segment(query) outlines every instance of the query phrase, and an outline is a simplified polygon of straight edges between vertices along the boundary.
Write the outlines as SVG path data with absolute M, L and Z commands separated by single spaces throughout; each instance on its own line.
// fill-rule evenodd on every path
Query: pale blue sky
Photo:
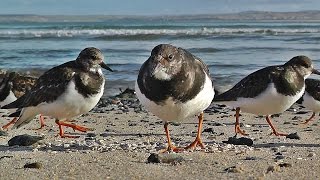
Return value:
M 205 14 L 228 13 L 252 10 L 265 11 L 290 11 L 313 10 L 320 10 L 320 0 L 0 0 L 0 14 L 32 14 L 53 15 L 57 14 L 72 15 L 87 15 L 91 14 L 112 15 L 142 15 L 189 14 Z

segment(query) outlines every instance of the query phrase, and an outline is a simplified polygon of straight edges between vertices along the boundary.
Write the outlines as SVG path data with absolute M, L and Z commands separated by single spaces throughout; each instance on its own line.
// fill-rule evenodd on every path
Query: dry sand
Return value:
M 312 113 L 296 114 L 300 109 L 297 105 L 293 109 L 273 118 L 274 125 L 282 132 L 292 133 L 297 132 L 301 139 L 291 139 L 269 135 L 271 131 L 265 119 L 251 114 L 242 113 L 241 120 L 244 124 L 243 129 L 250 134 L 249 137 L 254 140 L 254 145 L 250 147 L 243 145 L 239 146 L 221 143 L 234 135 L 234 111 L 224 108 L 216 112 L 205 113 L 205 120 L 203 128 L 207 131 L 202 133 L 203 140 L 206 144 L 206 150 L 197 149 L 193 152 L 186 152 L 176 154 L 172 153 L 167 157 L 175 156 L 182 157 L 184 161 L 169 163 L 146 163 L 150 153 L 157 152 L 167 144 L 162 123 L 160 119 L 144 111 L 136 112 L 129 108 L 127 113 L 116 108 L 100 113 L 91 112 L 76 119 L 78 124 L 96 129 L 89 133 L 74 133 L 72 129 L 67 129 L 68 133 L 81 135 L 79 139 L 64 139 L 57 137 L 58 127 L 54 124 L 54 120 L 47 118 L 46 122 L 47 126 L 41 130 L 32 130 L 39 127 L 39 122 L 36 118 L 29 124 L 18 130 L 9 130 L 7 136 L 0 136 L 0 179 L 132 179 L 274 179 L 320 179 L 320 125 L 317 117 L 308 125 L 299 125 Z M 178 145 L 185 146 L 194 140 L 197 127 L 197 118 L 191 118 L 180 124 L 169 125 L 173 141 Z M 29 147 L 9 146 L 7 141 L 18 134 L 43 135 L 44 139 Z M 41 164 L 41 168 L 24 168 L 24 164 L 36 162 Z M 8 118 L 2 118 L 1 125 L 7 123 Z

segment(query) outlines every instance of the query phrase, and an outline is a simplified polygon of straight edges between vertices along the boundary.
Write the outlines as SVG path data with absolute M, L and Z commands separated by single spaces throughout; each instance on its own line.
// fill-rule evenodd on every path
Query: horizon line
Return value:
M 193 16 L 212 15 L 226 15 L 230 14 L 249 13 L 292 13 L 311 12 L 320 12 L 320 10 L 311 10 L 291 11 L 264 11 L 252 10 L 249 10 L 245 11 L 232 12 L 220 13 L 216 13 L 190 14 L 44 14 L 20 13 L 16 13 L 18 14 L 13 13 L 9 13 L 1 14 L 0 12 L 0 16 L 45 16 L 134 16 L 138 17 L 145 16 L 155 16 L 153 17 L 162 16 Z

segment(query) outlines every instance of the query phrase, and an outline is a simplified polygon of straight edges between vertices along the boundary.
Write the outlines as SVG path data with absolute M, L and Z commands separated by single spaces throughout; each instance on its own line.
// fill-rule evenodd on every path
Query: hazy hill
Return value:
M 205 19 L 228 20 L 305 20 L 311 21 L 314 20 L 320 20 L 320 11 L 316 10 L 314 11 L 287 12 L 278 12 L 256 11 L 249 11 L 237 13 L 221 14 L 215 14 L 193 15 L 166 16 L 122 16 L 100 15 L 32 15 L 28 14 L 24 15 L 0 15 L 0 22 L 63 22 L 61 21 L 70 22 L 95 22 L 111 20 L 124 19 L 138 18 L 145 19 L 160 19 L 164 18 L 177 19 Z

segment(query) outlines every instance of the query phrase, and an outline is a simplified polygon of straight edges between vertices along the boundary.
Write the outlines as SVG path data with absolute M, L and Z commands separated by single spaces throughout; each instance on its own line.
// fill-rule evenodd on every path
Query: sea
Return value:
M 221 91 L 227 90 L 247 75 L 259 69 L 267 66 L 283 64 L 294 56 L 305 55 L 312 59 L 316 68 L 320 69 L 320 21 L 273 21 L 227 20 L 175 18 L 165 17 L 167 18 L 149 18 L 111 19 L 99 22 L 12 22 L 0 23 L 0 69 L 30 73 L 40 74 L 53 67 L 76 58 L 82 49 L 93 46 L 102 50 L 106 62 L 115 72 L 103 71 L 107 79 L 106 88 L 106 95 L 113 95 L 128 87 L 133 88 L 141 64 L 147 60 L 153 47 L 159 44 L 170 44 L 186 49 L 201 59 L 208 65 L 215 87 Z

